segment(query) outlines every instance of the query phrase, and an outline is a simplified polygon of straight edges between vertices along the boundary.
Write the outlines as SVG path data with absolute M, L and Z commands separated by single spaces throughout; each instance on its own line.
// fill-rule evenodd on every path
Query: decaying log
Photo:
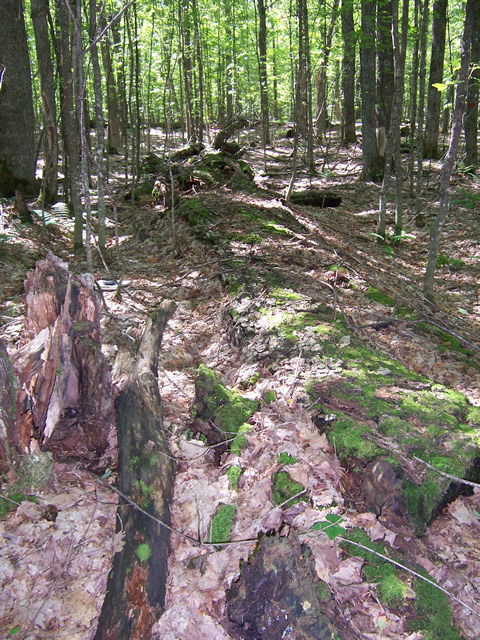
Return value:
M 338 207 L 342 201 L 341 197 L 331 193 L 319 191 L 311 190 L 310 191 L 298 192 L 292 193 L 290 199 L 293 204 L 322 208 L 333 207 Z
M 8 473 L 11 465 L 11 450 L 15 442 L 14 438 L 15 424 L 15 400 L 14 377 L 12 366 L 3 342 L 0 339 L 0 474 Z
M 214 141 L 214 148 L 223 152 L 233 155 L 235 155 L 240 149 L 239 145 L 234 142 L 228 142 L 228 139 L 237 131 L 248 126 L 249 125 L 248 121 L 242 118 L 238 118 L 229 121 L 216 135 Z
M 163 429 L 163 413 L 157 375 L 159 349 L 166 324 L 175 311 L 175 303 L 169 302 L 161 305 L 148 320 L 136 359 L 134 369 L 117 399 L 119 454 L 119 490 L 144 510 L 165 524 L 170 525 L 169 504 L 173 493 L 174 465 Z M 115 556 L 107 587 L 107 591 L 95 638 L 99 640 L 149 640 L 154 623 L 162 613 L 164 605 L 169 543 L 169 530 L 130 505 L 120 505 L 118 511 L 118 530 L 123 532 L 124 547 Z
M 93 470 L 101 470 L 113 465 L 117 456 L 114 393 L 109 368 L 101 351 L 100 334 L 101 305 L 93 287 L 95 281 L 89 273 L 74 279 L 63 261 L 49 253 L 45 260 L 37 262 L 35 271 L 28 273 L 25 282 L 26 318 L 20 348 L 12 359 L 15 372 L 19 379 L 20 386 L 17 396 L 17 420 L 15 434 L 17 447 L 23 454 L 39 447 L 43 451 L 51 451 L 57 458 L 78 460 Z

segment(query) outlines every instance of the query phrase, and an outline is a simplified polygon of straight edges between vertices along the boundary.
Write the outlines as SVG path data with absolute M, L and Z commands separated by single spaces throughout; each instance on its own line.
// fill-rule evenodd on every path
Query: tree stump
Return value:
M 163 412 L 157 377 L 158 355 L 165 326 L 175 310 L 175 303 L 169 302 L 160 306 L 148 320 L 136 359 L 133 372 L 120 392 L 117 402 L 119 453 L 119 490 L 141 507 L 142 511 L 127 505 L 118 505 L 118 531 L 123 530 L 124 547 L 115 556 L 107 587 L 107 591 L 95 638 L 99 640 L 146 640 L 151 637 L 151 628 L 164 609 L 169 543 L 169 530 L 152 518 L 148 514 L 170 526 L 169 504 L 172 496 L 175 465 L 163 430 Z
M 78 461 L 93 470 L 103 470 L 114 464 L 117 454 L 114 395 L 109 368 L 101 351 L 100 334 L 101 305 L 94 289 L 93 275 L 87 274 L 73 278 L 64 262 L 50 253 L 45 260 L 37 262 L 35 270 L 28 273 L 25 282 L 26 295 L 25 300 L 26 308 L 24 329 L 20 343 L 21 347 L 12 359 L 15 372 L 19 379 L 20 386 L 17 396 L 17 418 L 14 443 L 22 454 L 39 448 L 43 451 L 51 451 L 57 459 Z

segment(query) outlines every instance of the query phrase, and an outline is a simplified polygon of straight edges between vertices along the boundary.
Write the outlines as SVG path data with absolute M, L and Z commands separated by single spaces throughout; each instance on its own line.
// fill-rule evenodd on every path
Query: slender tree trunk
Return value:
M 353 9 L 353 0 L 342 0 L 341 20 L 342 24 L 343 52 L 342 86 L 343 90 L 343 142 L 348 143 L 356 142 L 355 94 L 355 35 Z
M 432 38 L 432 43 L 427 105 L 426 124 L 424 135 L 424 151 L 425 157 L 431 158 L 435 158 L 439 157 L 438 145 L 440 114 L 442 94 L 433 84 L 443 82 L 443 72 L 444 64 L 447 8 L 448 0 L 436 0 L 433 7 Z
M 228 122 L 232 121 L 234 117 L 233 102 L 233 70 L 232 47 L 232 22 L 231 18 L 232 12 L 232 7 L 231 0 L 224 0 L 225 33 L 226 42 L 225 55 L 225 80 L 226 102 L 226 121 Z
M 466 167 L 473 167 L 475 170 L 478 165 L 478 125 L 479 111 L 478 107 L 480 78 L 480 3 L 476 2 L 474 9 L 472 32 L 471 55 L 471 70 L 468 82 L 467 108 L 466 110 L 464 127 L 465 133 L 465 153 L 463 161 Z
M 424 295 L 431 300 L 433 295 L 434 276 L 439 248 L 440 236 L 448 214 L 450 180 L 454 165 L 462 128 L 466 97 L 472 35 L 472 31 L 477 0 L 467 0 L 466 11 L 462 43 L 461 64 L 458 74 L 458 81 L 456 87 L 455 102 L 452 120 L 452 127 L 448 151 L 441 171 L 439 205 L 437 215 L 430 231 L 430 248 L 424 280 Z
M 107 148 L 109 154 L 118 153 L 122 145 L 121 123 L 119 114 L 116 82 L 110 52 L 111 43 L 108 35 L 102 39 L 101 48 L 103 66 L 104 70 L 106 90 L 106 98 L 108 117 L 107 142 Z M 105 22 L 102 14 L 101 28 L 105 27 Z
M 382 164 L 377 148 L 375 100 L 375 20 L 376 0 L 361 0 L 361 20 L 362 32 L 360 48 L 361 80 L 362 120 L 362 180 L 376 180 L 382 172 Z
M 106 239 L 105 216 L 105 181 L 106 177 L 104 153 L 104 123 L 103 106 L 102 83 L 100 65 L 98 51 L 98 46 L 95 41 L 97 34 L 97 5 L 96 0 L 90 0 L 90 38 L 92 43 L 90 51 L 93 72 L 94 84 L 95 110 L 95 118 L 96 140 L 95 151 L 97 182 L 97 200 L 98 236 L 98 244 L 101 252 L 104 252 Z
M 71 206 L 74 217 L 74 251 L 77 255 L 83 251 L 83 210 L 81 192 L 82 179 L 81 174 L 80 151 L 81 146 L 79 124 L 74 97 L 75 91 L 73 77 L 73 64 L 72 45 L 70 27 L 70 15 L 65 0 L 61 0 L 57 5 L 58 17 L 61 33 L 60 46 L 62 65 L 63 86 L 62 103 L 62 124 L 64 152 L 68 159 L 69 190 L 71 201 Z
M 257 0 L 258 13 L 259 17 L 258 48 L 259 75 L 260 81 L 260 96 L 262 119 L 263 145 L 265 147 L 270 144 L 269 121 L 269 103 L 268 94 L 267 71 L 267 38 L 266 15 L 266 10 L 264 0 Z
M 409 194 L 412 199 L 414 196 L 414 175 L 415 149 L 414 145 L 416 132 L 417 106 L 417 91 L 418 85 L 417 81 L 419 62 L 419 53 L 421 34 L 419 27 L 419 16 L 421 9 L 421 0 L 414 0 L 414 27 L 415 37 L 412 55 L 412 70 L 410 82 L 409 109 L 409 125 L 410 129 L 408 134 L 409 146 L 408 172 L 409 184 Z
M 425 226 L 425 217 L 422 211 L 422 204 L 420 198 L 423 186 L 423 132 L 425 109 L 424 110 L 425 100 L 426 68 L 426 48 L 427 34 L 429 22 L 429 0 L 423 0 L 421 19 L 420 61 L 419 84 L 419 99 L 418 118 L 416 130 L 417 171 L 415 189 L 415 221 L 417 226 L 421 227 Z
M 48 0 L 31 0 L 31 13 L 35 36 L 38 66 L 40 79 L 44 130 L 43 140 L 45 157 L 45 165 L 41 196 L 42 202 L 51 204 L 57 201 L 58 148 L 56 114 L 55 83 L 54 72 L 51 55 L 48 25 L 48 17 L 49 9 Z
M 179 7 L 179 19 L 180 37 L 184 87 L 187 134 L 188 141 L 196 141 L 196 136 L 193 115 L 192 69 L 190 26 L 190 19 L 189 0 L 180 0 Z
M 205 99 L 204 76 L 203 57 L 202 52 L 200 28 L 200 16 L 196 0 L 192 0 L 192 6 L 194 18 L 194 35 L 197 61 L 198 71 L 198 114 L 196 127 L 198 133 L 197 137 L 200 142 L 203 142 L 204 137 L 205 119 Z
M 336 24 L 339 4 L 339 0 L 334 0 L 330 17 L 330 26 L 325 30 L 325 34 L 323 49 L 323 59 L 316 73 L 316 114 L 315 118 L 316 130 L 316 136 L 320 141 L 325 133 L 327 118 L 327 71 L 334 32 Z

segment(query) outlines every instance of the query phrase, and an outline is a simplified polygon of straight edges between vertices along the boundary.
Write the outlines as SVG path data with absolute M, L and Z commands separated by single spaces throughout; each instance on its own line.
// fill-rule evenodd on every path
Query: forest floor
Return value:
M 411 200 L 405 191 L 405 236 L 398 246 L 378 244 L 375 236 L 380 185 L 360 183 L 361 157 L 359 146 L 341 147 L 333 140 L 318 150 L 317 175 L 311 180 L 301 166 L 294 190 L 315 189 L 339 195 L 342 203 L 333 209 L 284 204 L 283 196 L 290 177 L 292 143 L 279 137 L 275 147 L 264 151 L 251 147 L 242 158 L 254 169 L 256 188 L 235 190 L 230 182 L 184 193 L 174 221 L 176 243 L 172 237 L 172 220 L 162 204 L 147 194 L 136 202 L 137 233 L 131 233 L 132 205 L 123 197 L 129 190 L 117 184 L 120 260 L 112 239 L 105 255 L 110 274 L 97 262 L 99 277 L 122 276 L 130 281 L 119 299 L 104 291 L 103 350 L 112 365 L 115 384 L 123 382 L 113 363 L 118 350 L 134 348 L 153 309 L 166 297 L 179 305 L 163 336 L 159 380 L 171 450 L 178 463 L 171 523 L 185 534 L 207 542 L 219 504 L 236 506 L 228 547 L 198 546 L 173 533 L 165 613 L 153 628 L 153 637 L 167 639 L 275 637 L 249 634 L 226 615 L 226 593 L 239 576 L 241 566 L 253 553 L 259 533 L 296 534 L 312 551 L 317 581 L 323 586 L 322 608 L 342 639 L 480 638 L 480 554 L 480 492 L 447 483 L 431 509 L 418 507 L 420 491 L 436 475 L 415 459 L 417 455 L 441 470 L 462 473 L 478 482 L 480 408 L 480 324 L 478 223 L 480 211 L 480 180 L 457 173 L 453 178 L 451 211 L 442 236 L 433 304 L 422 296 L 422 282 L 429 245 L 429 227 L 436 213 L 440 163 L 426 163 L 423 200 L 427 226 L 415 227 Z M 39 457 L 22 491 L 37 494 L 37 503 L 26 502 L 0 520 L 0 636 L 25 638 L 93 638 L 112 556 L 122 537 L 114 535 L 116 496 L 78 466 Z M 50 250 L 64 260 L 76 274 L 87 267 L 72 260 L 70 221 L 51 210 L 47 225 L 20 226 L 12 215 L 12 203 L 3 202 L 0 254 L 0 336 L 13 354 L 23 324 L 22 282 L 27 271 Z M 215 371 L 226 387 L 260 403 L 246 426 L 244 447 L 232 448 L 217 459 L 202 438 L 194 435 L 195 381 L 200 363 Z M 390 571 L 343 540 L 351 534 L 356 541 L 374 541 L 376 550 L 429 576 L 457 599 L 451 598 L 453 626 L 448 605 L 429 592 L 421 597 L 421 579 L 398 569 Z M 275 497 L 275 475 L 284 471 L 308 493 L 308 501 L 281 505 Z M 417 507 L 408 509 L 400 489 L 409 483 L 417 488 Z M 328 537 L 321 529 L 335 525 L 334 534 Z M 46 517 L 48 507 L 56 509 L 55 518 Z M 240 468 L 235 482 L 228 469 Z M 389 228 L 393 229 L 393 212 L 389 210 Z M 12 473 L 11 486 L 20 480 Z

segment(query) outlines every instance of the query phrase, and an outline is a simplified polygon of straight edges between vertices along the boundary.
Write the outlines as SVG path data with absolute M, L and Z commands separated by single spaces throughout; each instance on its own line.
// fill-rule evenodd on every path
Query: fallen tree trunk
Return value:
M 119 489 L 146 512 L 169 527 L 170 523 L 169 504 L 172 496 L 175 467 L 163 429 L 163 414 L 157 376 L 159 348 L 166 325 L 175 310 L 175 303 L 169 302 L 161 305 L 148 320 L 136 359 L 133 372 L 120 392 L 117 401 L 119 460 Z M 164 605 L 169 545 L 169 530 L 145 514 L 129 505 L 119 504 L 117 530 L 123 532 L 123 547 L 115 556 L 95 640 L 146 640 L 151 637 L 152 626 L 162 613 Z

